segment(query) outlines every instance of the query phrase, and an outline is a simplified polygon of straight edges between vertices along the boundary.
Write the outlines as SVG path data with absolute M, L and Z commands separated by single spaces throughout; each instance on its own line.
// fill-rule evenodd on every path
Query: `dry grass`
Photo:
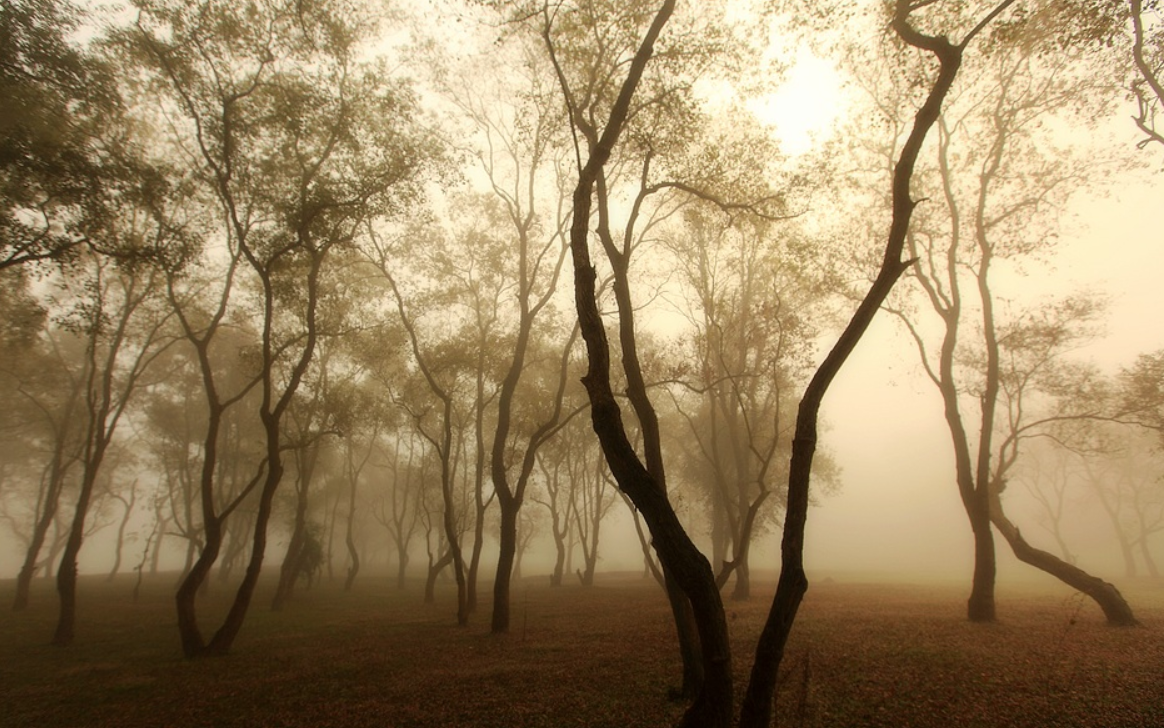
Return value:
M 454 626 L 451 587 L 445 586 L 434 608 L 421 604 L 418 585 L 400 594 L 380 579 L 366 578 L 351 595 L 325 587 L 301 593 L 283 613 L 271 613 L 262 590 L 233 655 L 194 663 L 180 659 L 168 582 L 152 584 L 138 605 L 128 601 L 129 582 L 82 582 L 78 644 L 66 650 L 46 646 L 56 616 L 53 594 L 42 584 L 30 613 L 0 617 L 0 725 L 8 727 L 187 726 L 667 726 L 683 709 L 666 698 L 679 668 L 666 603 L 658 589 L 634 576 L 603 575 L 599 587 L 550 589 L 543 579 L 522 581 L 514 591 L 514 628 L 508 637 L 488 636 L 488 590 L 481 591 L 483 607 L 467 630 Z M 816 583 L 802 607 L 780 681 L 779 726 L 1095 726 L 1159 728 L 1164 725 L 1164 587 L 1140 584 L 1129 596 L 1146 626 L 1135 629 L 1108 629 L 1096 608 L 1061 590 L 999 589 L 1000 623 L 974 626 L 963 619 L 964 587 Z M 741 691 L 772 588 L 764 581 L 750 603 L 728 603 Z M 221 588 L 202 605 L 204 613 L 220 609 L 229 594 Z M 12 582 L 0 583 L 0 599 L 11 600 Z

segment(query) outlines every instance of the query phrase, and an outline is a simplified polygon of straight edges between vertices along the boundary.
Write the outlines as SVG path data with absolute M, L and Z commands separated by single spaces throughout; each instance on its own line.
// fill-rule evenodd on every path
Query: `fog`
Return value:
M 853 3 L 843 8 L 764 2 L 429 2 L 136 0 L 106 4 L 24 0 L 0 6 L 0 91 L 13 100 L 0 119 L 0 589 L 15 612 L 0 634 L 27 654 L 28 674 L 4 666 L 0 681 L 19 683 L 22 725 L 44 725 L 63 662 L 38 649 L 47 641 L 85 656 L 73 676 L 101 700 L 62 707 L 64 720 L 225 724 L 318 725 L 343 698 L 351 724 L 469 725 L 480 719 L 464 685 L 490 696 L 488 725 L 561 724 L 564 700 L 584 704 L 578 723 L 637 726 L 671 713 L 681 726 L 746 727 L 793 725 L 929 724 L 936 712 L 953 725 L 986 704 L 998 725 L 1090 724 L 1099 691 L 1138 719 L 1164 698 L 1144 671 L 1164 642 L 1109 628 L 1164 624 L 1157 594 L 1164 562 L 1164 229 L 1161 225 L 1164 24 L 1156 7 L 1030 1 Z M 265 705 L 251 683 L 191 667 L 255 634 L 233 666 L 281 681 Z M 191 706 L 224 705 L 233 722 L 167 704 L 190 679 Z M 596 695 L 562 693 L 581 680 L 566 667 L 608 680 Z M 117 634 L 126 650 L 88 666 Z M 806 593 L 811 617 L 804 634 L 792 631 Z M 1012 619 L 988 641 L 977 628 Z M 1015 604 L 1010 587 L 1042 590 Z M 404 686 L 388 709 L 378 692 Z
M 811 575 L 879 580 L 967 580 L 972 569 L 972 541 L 953 481 L 951 448 L 938 397 L 918 365 L 912 343 L 892 318 L 880 316 L 829 391 L 823 412 L 822 446 L 835 458 L 842 473 L 838 489 L 816 499 L 810 515 L 805 557 Z M 1156 208 L 1164 192 L 1154 176 L 1132 171 L 1101 195 L 1079 194 L 1071 200 L 1069 221 L 1054 257 L 1029 274 L 1000 287 L 1000 294 L 1010 299 L 1035 299 L 1042 295 L 1084 289 L 1104 294 L 1109 301 L 1101 336 L 1071 354 L 1112 374 L 1140 353 L 1164 347 L 1164 331 L 1158 325 L 1158 312 L 1164 309 L 1164 292 L 1157 275 L 1164 267 L 1164 245 Z M 1094 503 L 1080 496 L 1075 502 L 1070 538 L 1085 567 L 1108 578 L 1119 578 L 1122 567 L 1117 543 Z M 640 547 L 628 508 L 619 500 L 602 528 L 599 571 L 641 571 Z M 78 561 L 81 573 L 105 573 L 111 566 L 117 514 L 107 507 Z M 523 573 L 530 576 L 553 569 L 553 544 L 544 533 L 535 538 L 523 556 Z M 19 568 L 23 548 L 9 527 L 0 530 L 0 572 L 13 576 Z M 759 538 L 753 557 L 757 569 L 777 569 L 779 564 L 779 531 L 770 529 Z M 150 525 L 140 513 L 131 522 L 123 555 L 125 571 L 133 568 Z M 1011 495 L 1017 517 L 1040 540 L 1047 541 L 1030 495 L 1017 491 Z M 1011 580 L 1047 578 L 1016 561 L 1006 548 L 999 548 L 1000 577 Z M 362 537 L 378 568 L 392 564 L 386 534 L 374 529 Z M 181 568 L 185 548 L 169 539 L 160 561 L 163 571 Z M 795 117 L 802 126 L 784 132 L 795 150 L 807 145 L 808 114 Z M 279 564 L 288 536 L 285 523 L 275 523 L 271 563 Z M 797 81 L 776 97 L 811 100 L 811 82 Z M 496 536 L 488 534 L 482 572 L 487 578 L 496 561 Z M 828 80 L 830 73 L 811 58 L 807 63 L 811 77 Z M 662 310 L 663 335 L 670 334 L 674 321 Z M 706 527 L 696 527 L 694 536 L 707 549 Z M 340 548 L 336 545 L 333 568 L 342 572 Z M 1164 539 L 1157 539 L 1152 550 L 1164 557 Z M 769 123 L 779 130 L 780 115 L 769 112 Z M 411 574 L 419 579 L 421 566 L 415 562 Z M 1119 126 L 1113 123 L 1107 129 L 1119 135 Z

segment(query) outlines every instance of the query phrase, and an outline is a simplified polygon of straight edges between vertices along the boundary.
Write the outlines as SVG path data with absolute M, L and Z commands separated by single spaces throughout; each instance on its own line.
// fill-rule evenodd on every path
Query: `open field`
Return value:
M 454 626 L 451 586 L 442 586 L 436 605 L 422 605 L 419 584 L 398 593 L 382 579 L 368 577 L 349 595 L 327 585 L 299 593 L 283 613 L 268 611 L 269 592 L 261 589 L 234 653 L 230 657 L 191 662 L 181 659 L 169 592 L 172 576 L 148 585 L 137 605 L 130 601 L 131 581 L 82 580 L 77 645 L 64 650 L 46 645 L 56 618 L 51 584 L 40 583 L 29 613 L 11 614 L 12 581 L 0 582 L 0 726 L 15 728 L 173 726 L 498 726 L 667 726 L 683 709 L 666 698 L 679 669 L 666 603 L 659 588 L 635 575 L 602 575 L 598 586 L 551 589 L 542 577 L 517 583 L 514 593 L 514 631 L 503 639 L 488 635 L 489 584 L 482 584 L 482 607 L 467 630 Z M 1135 629 L 1108 629 L 1097 608 L 1064 590 L 1000 586 L 998 624 L 972 625 L 963 620 L 963 585 L 874 585 L 840 580 L 813 583 L 795 627 L 780 686 L 779 726 L 1061 726 L 1164 727 L 1164 585 L 1144 583 L 1124 589 L 1146 626 Z M 728 603 L 739 685 L 742 692 L 754 640 L 771 596 L 772 581 L 761 581 L 752 602 Z M 218 585 L 202 606 L 203 613 L 220 609 L 227 592 Z

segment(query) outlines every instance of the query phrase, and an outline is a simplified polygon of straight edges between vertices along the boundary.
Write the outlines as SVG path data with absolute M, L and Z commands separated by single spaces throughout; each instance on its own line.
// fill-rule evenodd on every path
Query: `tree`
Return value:
M 216 200 L 231 269 L 248 272 L 260 343 L 253 355 L 266 451 L 245 491 L 258 492 L 248 567 L 223 624 L 209 641 L 204 641 L 195 618 L 193 596 L 218 557 L 223 521 L 241 502 L 238 497 L 219 510 L 214 491 L 216 432 L 209 428 L 205 439 L 200 499 L 207 544 L 178 595 L 179 630 L 187 657 L 228 651 L 242 625 L 262 567 L 273 500 L 283 477 L 282 423 L 313 358 L 320 333 L 317 317 L 330 252 L 350 246 L 369 219 L 401 210 L 418 195 L 417 181 L 434 155 L 413 117 L 414 102 L 407 90 L 390 79 L 382 63 L 369 65 L 358 60 L 378 23 L 363 7 L 340 2 L 251 4 L 227 7 L 216 3 L 141 2 L 136 23 L 119 38 L 173 118 L 174 146 L 209 199 Z M 222 302 L 206 328 L 200 321 L 187 326 L 187 336 L 200 352 L 209 407 L 220 412 L 226 402 L 215 394 L 207 351 L 226 305 Z
M 518 399 L 524 393 L 531 403 L 550 392 L 522 382 L 531 353 L 546 357 L 548 352 L 537 352 L 539 333 L 553 331 L 547 323 L 566 251 L 562 196 L 557 184 L 546 185 L 545 177 L 560 179 L 561 136 L 560 113 L 552 94 L 542 87 L 547 79 L 538 72 L 537 48 L 518 47 L 524 66 L 536 71 L 526 80 L 532 90 L 520 89 L 519 102 L 511 107 L 471 92 L 462 95 L 461 106 L 485 140 L 480 160 L 494 197 L 494 204 L 483 203 L 483 219 L 495 221 L 495 229 L 473 237 L 477 247 L 495 246 L 485 254 L 480 276 L 494 281 L 486 290 L 516 289 L 516 311 L 500 307 L 495 296 L 489 312 L 477 311 L 478 322 L 487 317 L 491 329 L 505 327 L 505 332 L 481 330 L 482 338 L 488 334 L 506 341 L 512 351 L 504 365 L 497 392 L 496 417 L 488 459 L 491 480 L 500 510 L 499 554 L 496 572 L 491 629 L 496 634 L 510 630 L 510 585 L 518 548 L 518 525 L 525 494 L 536 464 L 537 450 L 553 435 L 561 418 L 568 357 L 574 337 L 570 335 L 560 356 L 558 385 L 548 407 L 537 413 L 517 413 Z M 479 382 L 477 420 L 478 442 L 484 445 L 483 392 Z M 481 446 L 477 464 L 484 465 L 486 454 Z M 485 340 L 479 342 L 483 356 Z
M 354 431 L 343 438 L 343 459 L 344 477 L 347 487 L 347 513 L 344 540 L 348 555 L 348 566 L 344 584 L 344 591 L 350 591 L 361 568 L 361 561 L 355 537 L 360 500 L 358 494 L 360 483 L 374 455 L 383 452 L 383 434 L 394 425 L 386 402 L 373 392 L 368 380 L 353 385 L 349 393 L 354 411 Z M 401 560 L 398 572 L 398 586 L 402 586 L 404 571 L 407 565 L 407 534 L 402 533 L 405 537 L 403 547 L 398 543 L 398 556 Z M 396 526 L 396 520 L 384 519 Z M 400 531 L 405 532 L 402 522 Z
M 921 179 L 935 203 L 925 206 L 907 240 L 910 255 L 919 262 L 909 271 L 935 320 L 933 334 L 922 314 L 900 302 L 891 307 L 916 342 L 924 371 L 941 396 L 954 451 L 955 481 L 975 539 L 974 575 L 966 612 L 972 621 L 994 621 L 995 548 L 992 529 L 997 527 L 1019 559 L 1052 574 L 1097 599 L 1112 623 L 1134 623 L 1130 610 L 1116 589 L 1045 551 L 1033 547 L 1006 515 L 1001 494 L 1023 442 L 1054 421 L 1095 415 L 1062 398 L 1069 408 L 1052 416 L 1032 417 L 1030 402 L 1041 388 L 1054 397 L 1065 353 L 1081 334 L 1078 327 L 1095 317 L 1095 304 L 1079 296 L 1008 319 L 994 289 L 997 272 L 1050 251 L 1054 243 L 1056 216 L 1069 195 L 1099 171 L 1085 158 L 1076 158 L 1055 147 L 1043 128 L 1057 114 L 1069 114 L 1086 98 L 1103 98 L 1106 89 L 1089 84 L 1093 71 L 1086 51 L 1070 46 L 1049 55 L 1038 42 L 1011 41 L 1004 35 L 980 57 L 974 80 L 961 87 L 938 121 L 933 165 Z M 1038 25 L 1023 32 L 1021 23 L 1005 26 L 1005 32 L 1026 39 L 1037 38 Z
M 627 395 L 636 420 L 650 481 L 666 497 L 666 478 L 658 417 L 648 395 L 635 332 L 635 315 L 631 292 L 630 260 L 661 221 L 700 199 L 726 210 L 745 208 L 772 215 L 780 213 L 780 199 L 764 185 L 741 184 L 755 168 L 737 157 L 690 153 L 706 125 L 693 89 L 697 77 L 728 71 L 734 58 L 747 53 L 721 22 L 719 5 L 697 16 L 683 17 L 672 44 L 649 69 L 644 58 L 640 80 L 649 88 L 637 98 L 628 95 L 617 132 L 604 125 L 620 99 L 625 68 L 634 66 L 642 25 L 658 15 L 648 4 L 621 5 L 589 2 L 533 11 L 560 86 L 574 138 L 575 156 L 581 174 L 586 158 L 602 145 L 604 129 L 620 136 L 625 122 L 627 141 L 616 155 L 612 147 L 598 154 L 592 179 L 575 188 L 571 248 L 581 245 L 578 205 L 584 188 L 589 187 L 586 219 L 593 208 L 598 217 L 595 232 L 609 266 L 619 325 L 618 340 Z M 663 562 L 684 668 L 681 693 L 693 697 L 699 690 L 704 664 L 722 659 L 720 654 L 701 657 L 697 623 L 690 599 Z M 593 393 L 589 392 L 593 419 L 599 421 Z M 593 36 L 606 39 L 595 49 L 589 45 Z M 587 343 L 593 373 L 594 352 Z M 613 456 L 604 443 L 608 463 Z M 575 269 L 581 264 L 575 251 Z M 737 199 L 739 189 L 747 195 Z
M 1164 481 L 1161 477 L 1161 464 L 1158 449 L 1150 435 L 1138 426 L 1099 422 L 1086 429 L 1087 442 L 1083 447 L 1075 446 L 1070 449 L 1077 460 L 1077 469 L 1087 492 L 1097 501 L 1111 528 L 1124 562 L 1126 577 L 1133 578 L 1138 574 L 1137 553 L 1150 577 L 1158 578 L 1161 573 L 1153 555 L 1150 542 L 1154 535 L 1164 530 Z
M 780 463 L 786 459 L 795 389 L 806 373 L 822 300 L 820 287 L 806 276 L 811 254 L 793 240 L 780 240 L 772 224 L 762 219 L 719 222 L 696 210 L 687 213 L 684 226 L 670 241 L 691 300 L 686 314 L 693 326 L 694 369 L 682 383 L 690 396 L 676 395 L 676 404 L 688 425 L 688 437 L 681 440 L 702 485 L 700 495 L 710 502 L 713 565 L 722 584 L 735 575 L 734 599 L 747 599 L 751 593 L 748 560 L 753 535 L 782 510 L 780 485 L 787 477 Z M 775 492 L 775 504 L 761 511 Z
M 0 96 L 6 100 L 0 119 L 0 270 L 38 261 L 70 259 L 106 223 L 108 189 L 123 172 L 110 130 L 121 104 L 111 70 L 98 55 L 68 40 L 83 18 L 72 4 L 55 0 L 12 0 L 0 6 Z
M 57 521 L 63 491 L 70 482 L 70 473 L 81 457 L 81 420 L 79 413 L 83 400 L 85 376 L 76 366 L 84 362 L 82 339 L 54 328 L 44 332 L 43 339 L 27 338 L 20 356 L 5 357 L 7 361 L 25 365 L 16 370 L 9 369 L 6 373 L 14 379 L 13 390 L 15 402 L 25 402 L 31 407 L 19 431 L 26 437 L 32 432 L 30 445 L 43 454 L 44 462 L 30 518 L 20 520 L 30 524 L 23 563 L 17 577 L 13 609 L 18 612 L 27 608 L 32 580 L 41 565 L 40 554 L 50 530 Z M 42 345 L 48 351 L 40 351 Z
M 430 601 L 436 576 L 447 564 L 452 563 L 457 589 L 457 621 L 459 626 L 467 626 L 471 610 L 467 576 L 461 537 L 463 532 L 458 501 L 458 466 L 463 438 L 456 436 L 464 433 L 466 423 L 458 420 L 457 406 L 461 401 L 458 390 L 463 389 L 468 355 L 454 335 L 451 341 L 438 341 L 428 346 L 422 341 L 416 315 L 410 311 L 392 270 L 394 251 L 391 244 L 373 236 L 373 261 L 391 289 L 399 318 L 407 334 L 413 360 L 425 388 L 436 401 L 436 415 L 432 416 L 431 408 L 414 393 L 398 400 L 406 410 L 417 433 L 427 441 L 439 463 L 442 531 L 438 540 L 437 552 L 443 551 L 443 556 L 436 557 L 429 537 L 429 575 L 426 585 L 426 601 Z M 426 535 L 431 533 L 434 520 L 426 500 L 424 512 Z M 423 295 L 419 307 L 423 313 L 427 303 Z M 474 386 L 480 398 L 484 393 Z M 431 328 L 440 330 L 435 322 Z
M 574 267 L 575 301 L 590 364 L 584 382 L 591 404 L 592 421 L 615 481 L 644 516 L 663 565 L 680 586 L 694 611 L 705 674 L 699 691 L 683 720 L 686 725 L 730 725 L 733 704 L 730 650 L 723 608 L 710 565 L 687 536 L 666 497 L 659 453 L 646 444 L 647 463 L 640 459 L 629 439 L 611 383 L 610 348 L 596 298 L 596 272 L 589 253 L 591 213 L 605 183 L 603 170 L 627 124 L 631 104 L 662 32 L 675 8 L 670 0 L 641 20 L 650 26 L 627 54 L 621 79 L 600 109 L 577 102 L 580 97 L 555 57 L 555 63 L 573 127 L 585 145 L 578 148 L 578 183 L 575 189 L 570 241 Z M 938 77 L 921 107 L 894 172 L 893 219 L 881 272 L 853 318 L 811 381 L 800 406 L 790 468 L 788 510 L 783 544 L 784 568 L 760 642 L 739 724 L 746 726 L 769 725 L 776 672 L 787 636 L 807 584 L 801 561 L 812 457 L 815 451 L 817 415 L 825 390 L 910 262 L 902 259 L 909 219 L 916 203 L 910 196 L 910 182 L 921 145 L 956 77 L 966 44 L 1011 3 L 1004 1 L 971 28 L 959 45 L 917 31 L 908 23 L 913 6 L 899 1 L 894 12 L 893 28 L 906 43 L 933 54 L 941 62 Z M 645 392 L 637 378 L 628 281 L 619 278 L 626 260 L 608 245 L 609 215 L 599 202 L 597 232 L 614 270 L 624 367 L 629 395 L 645 435 L 657 426 L 649 408 L 641 406 Z M 547 7 L 543 12 L 543 35 L 552 58 L 557 49 L 552 36 L 554 16 Z
M 568 461 L 568 473 L 571 489 L 571 510 L 574 516 L 575 532 L 582 551 L 584 567 L 576 572 L 582 586 L 592 586 L 598 559 L 600 525 L 615 502 L 614 492 L 610 487 L 613 483 L 598 452 L 592 452 L 587 448 L 570 453 L 575 456 Z
M 319 555 L 314 552 L 319 546 L 312 532 L 313 523 L 309 520 L 310 492 L 319 471 L 326 469 L 329 453 L 327 445 L 330 437 L 343 431 L 348 424 L 346 413 L 331 388 L 331 340 L 320 341 L 315 363 L 288 411 L 284 426 L 288 449 L 293 453 L 295 490 L 294 513 L 290 537 L 272 603 L 272 611 L 279 611 L 290 598 L 299 577 L 311 573 L 305 568 Z
M 86 520 L 104 461 L 132 397 L 150 365 L 173 341 L 164 327 L 170 315 L 161 307 L 162 275 L 158 270 L 132 258 L 125 262 L 91 254 L 84 279 L 78 283 L 83 292 L 63 323 L 85 339 L 83 372 L 82 445 L 80 482 L 68 536 L 57 573 L 57 589 L 60 600 L 59 616 L 52 642 L 59 646 L 71 645 L 75 636 L 77 576 L 77 560 L 86 532 Z M 131 241 L 150 232 L 130 228 L 123 233 Z M 159 225 L 158 235 L 164 236 L 164 225 Z
M 971 26 L 957 45 L 943 35 L 927 35 L 911 25 L 911 15 L 917 8 L 904 0 L 896 2 L 892 20 L 893 32 L 907 45 L 931 55 L 939 62 L 938 73 L 917 113 L 893 167 L 890 223 L 885 254 L 877 277 L 827 357 L 816 370 L 799 405 L 790 466 L 786 514 L 782 545 L 782 568 L 772 606 L 758 642 L 749 685 L 741 711 L 740 726 L 750 728 L 769 724 L 777 671 L 792 624 L 808 584 L 803 568 L 803 549 L 812 461 L 816 447 L 818 411 L 827 388 L 870 324 L 877 310 L 883 305 L 897 281 L 916 261 L 904 257 L 912 215 L 918 203 L 911 195 L 912 178 L 924 140 L 941 115 L 942 106 L 961 68 L 963 55 L 970 42 L 1013 2 L 1004 0 L 979 19 L 970 17 Z
M 1164 22 L 1161 23 L 1159 5 L 1155 0 L 1128 0 L 1133 33 L 1132 57 L 1139 76 L 1130 85 L 1138 107 L 1134 121 L 1145 137 L 1138 145 L 1142 147 L 1154 142 L 1164 144 L 1164 133 L 1156 129 L 1156 116 L 1164 106 L 1164 29 Z
M 1036 502 L 1039 525 L 1052 536 L 1064 561 L 1074 565 L 1078 559 L 1068 544 L 1064 528 L 1065 518 L 1068 512 L 1073 475 L 1066 459 L 1044 449 L 1030 448 L 1013 480 L 1021 482 L 1027 492 Z
M 382 483 L 368 499 L 374 517 L 388 532 L 396 552 L 396 589 L 404 589 L 410 557 L 410 547 L 424 511 L 424 484 L 427 476 L 425 450 L 419 435 L 402 426 L 396 428 L 382 453 L 383 461 Z M 380 380 L 373 374 L 373 379 L 379 386 Z

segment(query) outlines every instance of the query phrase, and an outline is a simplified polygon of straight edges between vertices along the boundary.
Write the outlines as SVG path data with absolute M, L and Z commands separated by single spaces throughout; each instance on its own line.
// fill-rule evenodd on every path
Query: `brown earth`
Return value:
M 488 635 L 488 584 L 482 584 L 482 605 L 469 628 L 455 627 L 452 585 L 442 585 L 437 605 L 422 605 L 419 583 L 400 593 L 381 578 L 364 578 L 350 595 L 328 585 L 300 592 L 280 614 L 268 611 L 269 596 L 261 591 L 232 656 L 191 662 L 181 659 L 170 592 L 172 575 L 148 585 L 139 604 L 130 600 L 131 581 L 81 581 L 77 644 L 67 650 L 48 646 L 57 608 L 50 584 L 41 583 L 29 613 L 0 615 L 0 725 L 7 728 L 375 726 L 379 727 L 668 726 L 683 709 L 667 697 L 679 670 L 666 601 L 657 587 L 637 576 L 601 574 L 597 586 L 550 588 L 545 578 L 523 580 L 514 587 L 513 632 L 501 638 Z M 976 625 L 964 621 L 964 585 L 883 585 L 820 579 L 811 586 L 791 640 L 779 691 L 778 726 L 986 726 L 1164 728 L 1164 585 L 1143 582 L 1124 589 L 1145 626 L 1131 629 L 1108 628 L 1096 607 L 1060 587 L 1000 587 L 998 624 Z M 760 581 L 754 600 L 727 604 L 734 642 L 738 688 L 743 689 L 756 635 L 771 596 L 772 581 Z M 205 614 L 221 609 L 230 593 L 218 584 L 200 607 Z M 0 581 L 0 599 L 10 604 L 13 585 Z

